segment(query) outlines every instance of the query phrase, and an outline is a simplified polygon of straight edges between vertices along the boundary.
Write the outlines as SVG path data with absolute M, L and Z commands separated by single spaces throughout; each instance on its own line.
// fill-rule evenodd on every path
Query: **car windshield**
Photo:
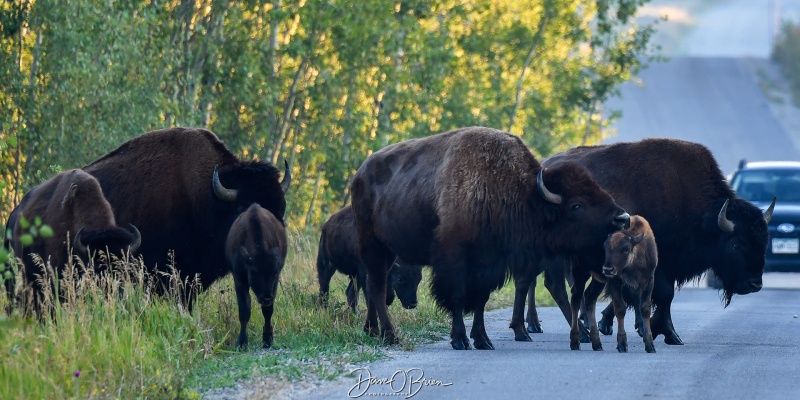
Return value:
M 732 188 L 741 197 L 749 201 L 756 202 L 770 202 L 773 197 L 777 197 L 779 203 L 800 203 L 800 170 L 763 170 L 759 169 L 757 170 L 745 170 L 741 171 L 736 175 L 731 183 Z

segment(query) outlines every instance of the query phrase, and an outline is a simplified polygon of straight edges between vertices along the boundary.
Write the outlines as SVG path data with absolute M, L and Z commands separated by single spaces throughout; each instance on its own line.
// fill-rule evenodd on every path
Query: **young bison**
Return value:
M 261 306 L 264 319 L 263 336 L 263 348 L 271 347 L 273 339 L 273 331 L 271 321 L 279 278 L 287 253 L 287 240 L 284 226 L 273 214 L 257 204 L 253 204 L 235 220 L 227 237 L 225 252 L 233 274 L 239 312 L 240 332 L 237 342 L 237 348 L 244 349 L 248 344 L 247 327 L 251 314 L 250 296 L 249 291 L 251 287 Z
M 623 290 L 627 299 L 631 300 L 638 320 L 642 319 L 643 339 L 647 353 L 655 353 L 651 328 L 651 310 L 652 306 L 651 295 L 653 290 L 655 269 L 658 263 L 657 249 L 654 235 L 647 220 L 639 216 L 632 216 L 630 229 L 611 234 L 605 242 L 605 261 L 602 268 L 602 275 L 595 273 L 592 278 L 605 283 L 606 293 L 611 299 L 615 315 L 618 319 L 617 348 L 618 352 L 627 352 L 627 337 L 624 328 L 624 318 L 626 311 L 626 304 L 623 298 Z M 587 293 L 586 304 L 590 325 L 590 339 L 595 350 L 602 350 L 595 315 L 596 293 Z
M 317 270 L 320 289 L 320 298 L 326 301 L 328 297 L 330 281 L 333 275 L 337 270 L 343 274 L 348 276 L 350 281 L 346 291 L 348 305 L 355 311 L 358 303 L 358 289 L 362 290 L 366 299 L 366 268 L 359 256 L 356 240 L 356 230 L 353 218 L 352 208 L 348 205 L 330 217 L 322 227 L 317 260 Z M 417 289 L 422 277 L 420 265 L 410 264 L 397 259 L 389 271 L 387 284 L 386 305 L 392 305 L 396 293 L 404 308 L 413 310 L 417 305 Z

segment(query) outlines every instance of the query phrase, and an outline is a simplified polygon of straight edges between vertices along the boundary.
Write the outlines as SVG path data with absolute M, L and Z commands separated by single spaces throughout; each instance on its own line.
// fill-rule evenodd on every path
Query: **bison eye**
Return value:
M 584 207 L 581 204 L 577 203 L 576 203 L 571 206 L 571 208 L 574 212 L 575 211 L 579 210 Z

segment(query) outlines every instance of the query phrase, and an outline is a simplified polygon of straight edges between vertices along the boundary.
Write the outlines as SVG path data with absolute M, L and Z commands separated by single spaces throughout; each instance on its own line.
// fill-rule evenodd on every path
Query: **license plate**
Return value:
M 772 253 L 777 254 L 797 254 L 800 250 L 800 239 L 795 238 L 789 239 L 772 239 Z

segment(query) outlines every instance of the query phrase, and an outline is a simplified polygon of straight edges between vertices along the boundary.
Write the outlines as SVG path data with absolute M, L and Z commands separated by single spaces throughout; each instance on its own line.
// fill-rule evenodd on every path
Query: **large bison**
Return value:
M 140 233 L 134 226 L 124 228 L 117 224 L 111 206 L 104 196 L 96 178 L 79 169 L 62 172 L 27 192 L 19 204 L 11 213 L 6 227 L 12 231 L 10 246 L 23 261 L 24 265 L 23 276 L 27 285 L 34 288 L 34 304 L 36 308 L 43 289 L 37 281 L 36 275 L 42 273 L 30 256 L 37 253 L 59 273 L 63 270 L 70 253 L 76 255 L 87 261 L 90 250 L 99 250 L 118 255 L 123 251 L 136 251 L 141 241 Z M 20 221 L 20 217 L 32 222 L 36 216 L 52 228 L 53 236 L 46 238 L 36 238 L 31 245 L 24 246 L 21 237 L 27 230 Z
M 743 295 L 761 290 L 768 236 L 767 225 L 774 208 L 774 203 L 764 212 L 747 201 L 737 197 L 726 181 L 710 151 L 704 145 L 673 139 L 646 139 L 636 142 L 574 148 L 545 160 L 543 164 L 547 169 L 577 163 L 589 170 L 593 178 L 622 206 L 631 213 L 640 215 L 648 220 L 656 237 L 659 257 L 653 292 L 654 314 L 651 321 L 653 338 L 663 334 L 665 343 L 679 345 L 683 343 L 673 326 L 670 309 L 676 284 L 681 285 L 699 277 L 710 268 L 722 280 L 725 306 L 729 304 L 734 294 Z M 563 271 L 558 264 L 548 267 L 545 282 L 562 309 L 567 301 L 565 290 L 554 285 L 560 284 L 563 288 Z M 609 306 L 603 313 L 600 331 L 610 335 L 614 312 Z M 602 254 L 598 257 L 583 257 L 583 262 L 601 266 L 603 261 Z M 529 310 L 535 307 L 529 304 Z
M 321 298 L 327 301 L 331 278 L 337 270 L 349 277 L 350 282 L 346 291 L 348 304 L 354 311 L 358 303 L 358 289 L 362 290 L 366 299 L 366 268 L 360 258 L 357 245 L 355 224 L 353 218 L 352 208 L 348 205 L 331 216 L 322 227 L 316 264 Z M 417 289 L 422 277 L 421 266 L 410 264 L 398 259 L 394 263 L 388 274 L 386 304 L 391 305 L 396 293 L 404 308 L 411 309 L 417 307 Z
M 138 252 L 149 267 L 156 265 L 163 270 L 171 261 L 170 252 L 174 251 L 174 262 L 182 278 L 192 278 L 198 273 L 201 286 L 206 287 L 229 272 L 224 253 L 226 237 L 235 219 L 254 202 L 270 212 L 282 223 L 286 206 L 284 195 L 291 181 L 287 164 L 283 180 L 279 182 L 279 171 L 272 165 L 264 162 L 239 160 L 212 132 L 201 129 L 173 128 L 146 133 L 127 142 L 85 167 L 84 170 L 97 178 L 107 199 L 113 207 L 118 224 L 135 224 L 141 232 L 142 242 Z
M 451 344 L 454 349 L 470 349 L 463 318 L 465 312 L 475 313 L 471 334 L 477 349 L 494 349 L 485 331 L 483 313 L 491 291 L 501 287 L 511 274 L 517 279 L 528 277 L 532 265 L 549 253 L 569 253 L 588 246 L 602 243 L 608 233 L 618 230 L 628 222 L 629 217 L 590 177 L 582 167 L 570 164 L 544 170 L 519 137 L 490 128 L 472 127 L 390 145 L 368 157 L 354 176 L 351 186 L 353 212 L 356 223 L 361 257 L 367 267 L 368 309 L 364 330 L 373 335 L 381 334 L 388 341 L 395 342 L 397 338 L 385 304 L 386 274 L 396 256 L 412 263 L 432 266 L 432 292 L 439 306 L 448 311 L 452 316 Z M 523 314 L 515 312 L 512 328 L 524 332 Z M 519 293 L 526 295 L 527 283 Z
M 240 331 L 237 342 L 237 348 L 245 349 L 248 341 L 247 328 L 251 313 L 250 288 L 255 293 L 257 300 L 261 306 L 264 323 L 262 336 L 264 349 L 271 347 L 273 340 L 273 329 L 271 321 L 280 274 L 287 254 L 287 239 L 284 226 L 273 214 L 256 204 L 253 204 L 235 220 L 227 237 L 225 253 L 232 271 L 239 313 Z

